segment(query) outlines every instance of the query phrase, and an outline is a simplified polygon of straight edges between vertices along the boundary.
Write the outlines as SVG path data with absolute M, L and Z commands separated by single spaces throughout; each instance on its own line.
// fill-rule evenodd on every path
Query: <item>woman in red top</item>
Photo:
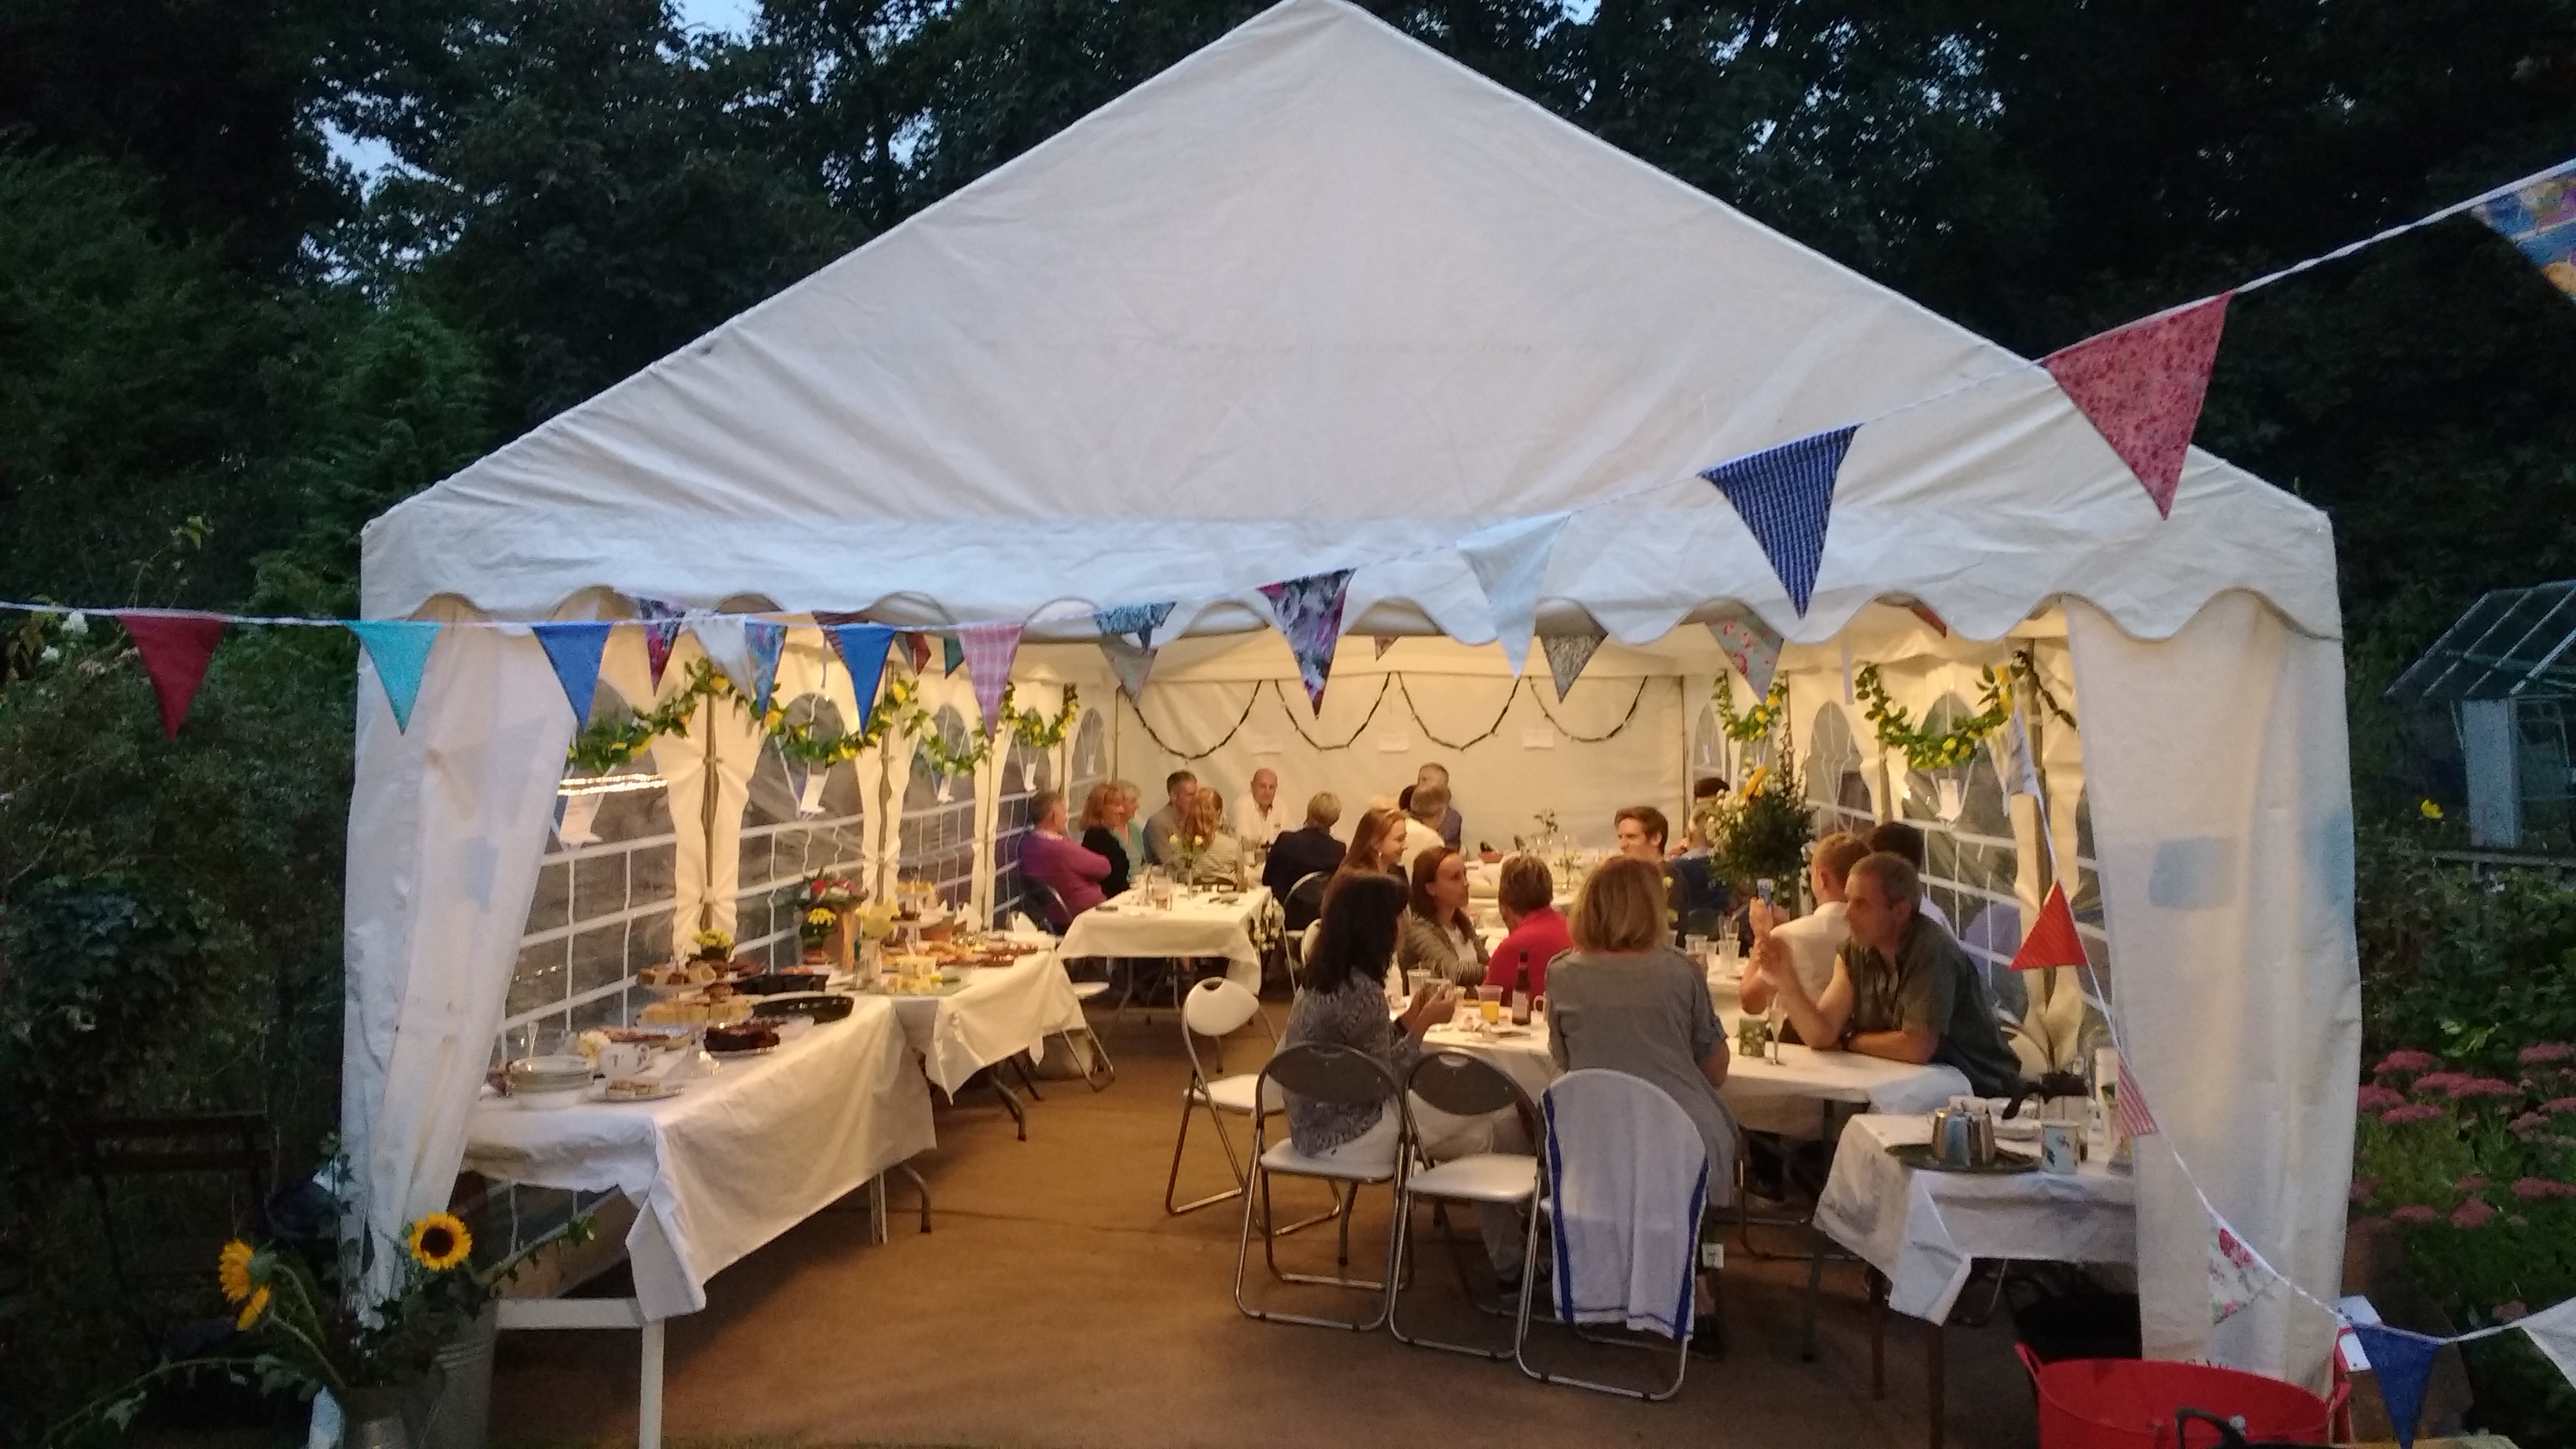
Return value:
M 1553 881 L 1547 866 L 1535 856 L 1517 854 L 1502 862 L 1497 894 L 1500 911 L 1510 933 L 1493 949 L 1483 984 L 1509 989 L 1525 958 L 1527 963 L 1527 990 L 1534 998 L 1545 994 L 1545 971 L 1550 960 L 1573 945 L 1567 920 L 1552 907 Z

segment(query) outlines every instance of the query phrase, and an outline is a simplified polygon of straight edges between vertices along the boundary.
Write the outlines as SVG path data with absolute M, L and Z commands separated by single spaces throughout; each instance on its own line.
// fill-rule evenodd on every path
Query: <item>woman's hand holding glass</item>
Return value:
M 1417 992 L 1401 1020 L 1407 1033 L 1418 1040 L 1432 1027 L 1447 1023 L 1452 1017 L 1459 994 L 1455 987 L 1443 982 L 1433 981 Z

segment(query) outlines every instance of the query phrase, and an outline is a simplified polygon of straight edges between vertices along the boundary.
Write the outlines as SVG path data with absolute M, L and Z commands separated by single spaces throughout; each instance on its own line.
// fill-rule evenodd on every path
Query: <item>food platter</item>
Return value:
M 639 1104 L 666 1100 L 680 1094 L 686 1087 L 686 1082 L 643 1082 L 650 1090 L 611 1091 L 612 1083 L 603 1081 L 595 1084 L 584 1093 L 585 1100 L 605 1104 Z

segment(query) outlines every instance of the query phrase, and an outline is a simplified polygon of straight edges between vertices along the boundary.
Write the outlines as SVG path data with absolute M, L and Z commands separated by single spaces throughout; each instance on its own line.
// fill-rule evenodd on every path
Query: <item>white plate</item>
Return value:
M 587 1100 L 597 1103 L 612 1104 L 636 1104 L 665 1100 L 678 1095 L 685 1089 L 686 1083 L 657 1083 L 655 1090 L 647 1094 L 610 1096 L 604 1081 L 590 1088 L 585 1095 Z

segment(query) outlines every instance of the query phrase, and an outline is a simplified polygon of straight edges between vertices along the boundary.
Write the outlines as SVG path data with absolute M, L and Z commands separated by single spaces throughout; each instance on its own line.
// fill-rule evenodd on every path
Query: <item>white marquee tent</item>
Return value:
M 1696 716 L 1723 659 L 1698 621 L 1740 604 L 1781 632 L 1801 748 L 1841 747 L 1851 665 L 1880 662 L 1898 698 L 1920 709 L 2014 647 L 2030 648 L 2082 724 L 2044 735 L 2048 835 L 2027 795 L 2013 803 L 2019 898 L 2091 871 L 2111 944 L 2117 1024 L 2163 1134 L 2141 1147 L 2139 1264 L 2150 1351 L 2319 1377 L 2332 1321 L 2282 1288 L 2212 1331 L 2203 1284 L 2208 1202 L 2305 1292 L 2332 1300 L 2339 1276 L 2359 1032 L 2339 631 L 2331 537 L 2322 515 L 2209 455 L 2192 454 L 2169 520 L 2044 372 L 1559 121 L 1337 0 L 1287 0 L 1051 140 L 794 287 L 377 519 L 364 538 L 367 615 L 493 621 L 626 617 L 633 597 L 717 610 L 861 611 L 895 624 L 1033 620 L 1014 677 L 1040 703 L 1070 683 L 1103 715 L 1113 771 L 1147 785 L 1184 756 L 1233 789 L 1256 764 L 1352 800 L 1394 788 L 1421 757 L 1451 764 L 1473 836 L 1502 842 L 1544 808 L 1598 838 L 1616 802 L 1678 803 L 1708 759 Z M 368 1220 L 385 1229 L 446 1202 L 518 958 L 573 722 L 543 653 L 523 628 L 460 628 L 442 637 L 408 732 L 364 689 L 351 826 L 344 1126 Z M 1813 604 L 1800 616 L 1731 505 L 1693 474 L 1718 462 L 1937 395 L 1862 428 L 1841 471 Z M 1569 511 L 1539 592 L 1542 634 L 1598 624 L 1612 639 L 1562 701 L 1541 664 L 1515 689 L 1482 588 L 1454 545 L 1482 527 Z M 663 762 L 675 800 L 714 774 L 698 841 L 680 831 L 681 907 L 732 908 L 725 823 L 739 819 L 762 743 L 750 725 L 712 727 L 695 762 Z M 1332 691 L 1313 717 L 1256 586 L 1354 568 Z M 1179 600 L 1142 705 L 1118 699 L 1092 640 L 1092 608 Z M 850 690 L 811 628 L 791 633 L 780 696 Z M 1909 781 L 1865 739 L 1852 745 L 1873 812 L 1895 813 Z M 612 643 L 604 677 L 630 700 L 653 695 L 631 628 Z M 977 776 L 977 900 L 989 901 L 996 769 Z M 861 794 L 888 800 L 909 758 L 901 739 L 859 761 Z M 898 848 L 879 811 L 862 866 L 882 886 Z M 931 673 L 930 698 L 974 718 L 966 677 Z

